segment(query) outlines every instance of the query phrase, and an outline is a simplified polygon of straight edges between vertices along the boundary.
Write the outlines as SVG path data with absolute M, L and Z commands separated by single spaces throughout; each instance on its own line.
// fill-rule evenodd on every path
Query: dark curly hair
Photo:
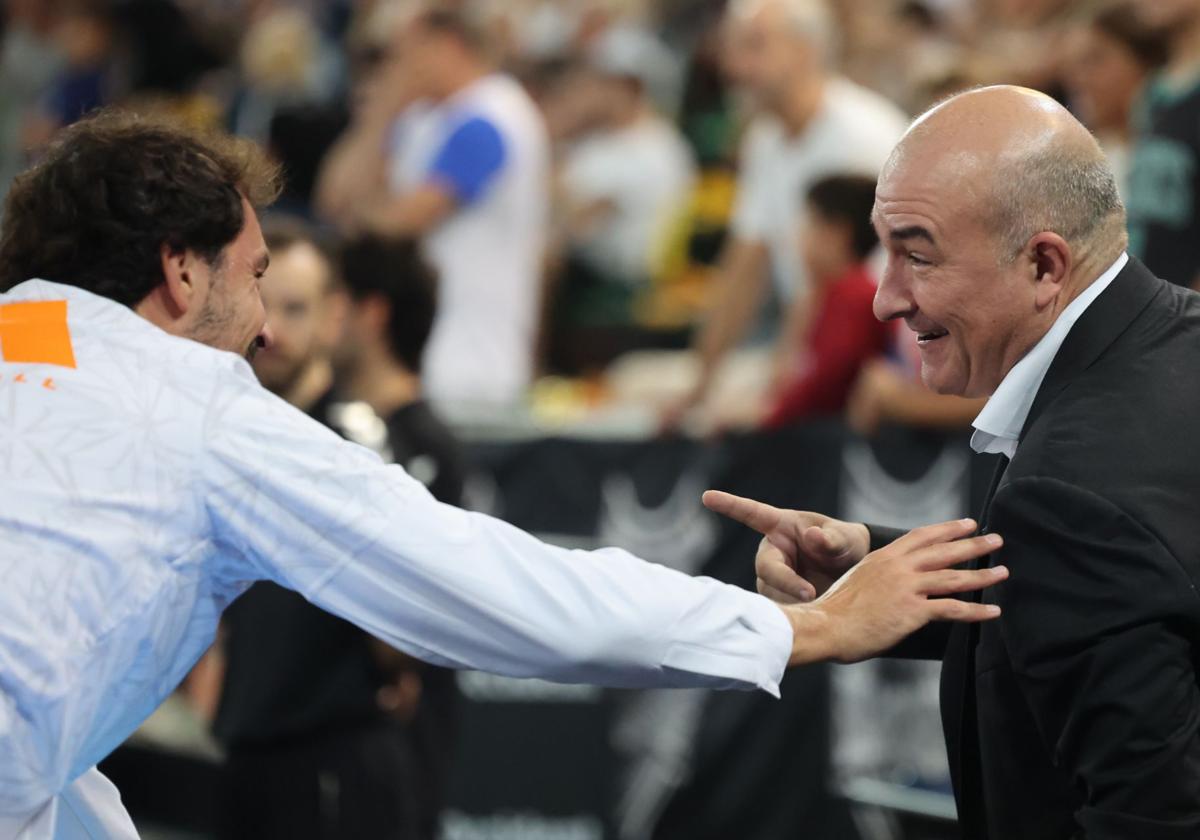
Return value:
M 42 160 L 15 180 L 5 202 L 0 237 L 0 292 L 33 277 L 80 287 L 132 307 L 164 280 L 161 268 L 161 248 L 190 249 L 213 264 L 244 227 L 243 194 L 256 209 L 271 204 L 280 193 L 280 170 L 251 142 L 216 133 L 204 134 L 164 120 L 150 119 L 113 109 L 103 109 L 65 129 L 50 147 Z

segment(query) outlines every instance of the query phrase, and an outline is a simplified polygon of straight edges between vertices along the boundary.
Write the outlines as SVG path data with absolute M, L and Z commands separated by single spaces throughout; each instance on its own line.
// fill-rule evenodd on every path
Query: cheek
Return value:
M 267 322 L 268 314 L 256 284 L 252 286 L 248 293 L 241 298 L 239 305 L 238 320 L 243 324 L 246 331 L 252 333 L 250 337 L 255 337 Z M 282 321 L 282 316 L 272 315 L 275 321 Z

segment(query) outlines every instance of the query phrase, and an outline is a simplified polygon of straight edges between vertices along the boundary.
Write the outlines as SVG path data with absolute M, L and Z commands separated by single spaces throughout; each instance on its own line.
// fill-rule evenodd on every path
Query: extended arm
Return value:
M 225 407 L 210 440 L 209 503 L 217 532 L 236 561 L 229 574 L 270 577 L 408 653 L 431 662 L 510 675 L 621 686 L 655 685 L 760 688 L 773 692 L 793 651 L 793 627 L 782 610 L 762 597 L 710 579 L 694 578 L 639 560 L 621 550 L 571 551 L 549 545 L 501 521 L 438 503 L 399 467 L 382 465 L 371 453 L 347 443 L 248 382 L 244 393 Z

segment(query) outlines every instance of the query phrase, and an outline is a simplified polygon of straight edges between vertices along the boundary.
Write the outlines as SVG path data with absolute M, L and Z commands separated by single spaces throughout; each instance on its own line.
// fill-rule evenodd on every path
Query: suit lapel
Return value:
M 943 666 L 940 702 L 952 776 L 956 792 L 960 823 L 972 838 L 981 837 L 986 830 L 983 819 L 982 779 L 979 761 L 975 706 L 975 648 L 978 642 L 978 624 L 960 625 L 953 626 L 948 641 Z M 1002 454 L 997 462 L 978 520 L 981 533 L 987 533 L 990 506 L 1010 461 Z M 979 602 L 980 594 L 976 592 L 958 597 Z M 972 570 L 980 566 L 979 560 L 967 564 Z

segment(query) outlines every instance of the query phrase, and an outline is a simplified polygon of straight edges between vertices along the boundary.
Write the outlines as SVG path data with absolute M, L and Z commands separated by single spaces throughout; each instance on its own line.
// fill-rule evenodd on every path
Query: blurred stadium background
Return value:
M 0 11 L 0 194 L 65 125 L 110 104 L 249 136 L 271 150 L 287 172 L 286 194 L 264 223 L 276 259 L 263 288 L 281 343 L 257 361 L 264 384 L 354 439 L 387 451 L 440 495 L 570 546 L 620 545 L 650 560 L 753 587 L 753 536 L 704 512 L 699 492 L 713 486 L 783 505 L 903 526 L 970 513 L 992 469 L 965 446 L 978 403 L 928 394 L 918 380 L 911 335 L 873 322 L 870 279 L 882 268 L 865 221 L 875 174 L 910 117 L 957 89 L 999 82 L 1029 85 L 1059 98 L 1096 133 L 1123 182 L 1134 249 L 1159 276 L 1190 286 L 1200 274 L 1195 192 L 1200 171 L 1200 3 L 1182 0 L 1119 3 L 1035 0 L 466 0 L 421 6 L 396 0 L 5 0 Z M 102 769 L 115 780 L 146 838 L 406 837 L 487 840 L 956 837 L 936 701 L 937 665 L 888 661 L 798 670 L 786 679 L 783 699 L 686 691 L 616 692 L 433 670 L 374 649 L 360 637 L 258 595 L 235 606 L 221 640 L 179 690 Z M 381 816 L 342 788 L 357 785 L 393 806 Z M 437 278 L 437 309 L 420 293 L 427 266 Z

